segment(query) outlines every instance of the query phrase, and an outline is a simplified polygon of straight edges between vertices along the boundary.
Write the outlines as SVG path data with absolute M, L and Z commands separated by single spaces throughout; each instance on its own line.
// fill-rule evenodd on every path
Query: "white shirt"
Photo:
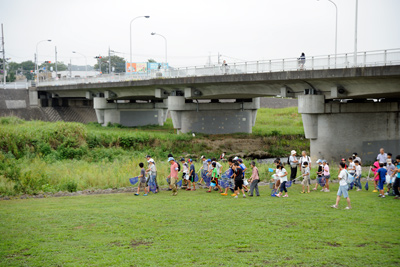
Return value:
M 188 165 L 185 161 L 183 164 L 183 173 L 188 173 Z
M 362 169 L 361 165 L 357 165 L 356 168 L 356 174 L 357 176 L 361 176 L 362 173 Z
M 347 178 L 347 173 L 345 169 L 341 170 L 338 176 L 340 178 L 339 185 L 342 186 L 346 186 L 347 184 L 346 180 Z
M 221 169 L 222 165 L 218 162 L 216 162 L 216 167 L 218 171 L 218 174 L 220 177 L 221 173 Z
M 284 169 L 286 168 L 282 168 L 282 170 L 278 170 L 278 175 L 281 183 L 285 181 L 287 181 L 287 175 L 284 174 L 288 172 Z M 283 175 L 285 176 L 282 176 Z
M 379 154 L 377 155 L 377 159 L 379 162 L 380 163 L 386 163 L 387 158 L 387 154 L 385 153 L 383 154 Z
M 295 167 L 298 163 L 298 162 L 295 163 L 294 161 L 298 161 L 297 160 L 296 156 L 293 156 L 293 155 L 289 157 L 289 160 L 291 167 Z
M 311 165 L 311 160 L 309 156 L 304 156 L 306 157 L 302 156 L 300 159 L 300 162 L 303 167 L 304 162 L 308 162 L 309 166 Z
M 156 167 L 153 163 L 150 167 L 150 175 L 156 175 L 157 169 L 156 171 Z
M 351 173 L 355 173 L 356 169 L 355 170 L 356 167 L 354 162 L 350 162 L 352 163 L 349 163 L 348 172 Z

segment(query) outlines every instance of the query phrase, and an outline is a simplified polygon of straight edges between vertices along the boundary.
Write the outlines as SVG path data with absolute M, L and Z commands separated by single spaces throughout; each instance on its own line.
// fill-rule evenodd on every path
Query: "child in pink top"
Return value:
M 374 188 L 375 188 L 373 192 L 378 192 L 376 188 L 379 180 L 379 176 L 376 176 L 376 174 L 379 168 L 380 168 L 379 163 L 379 161 L 375 161 L 377 162 L 374 162 L 373 166 L 371 166 L 371 170 L 373 171 L 375 179 L 374 180 Z

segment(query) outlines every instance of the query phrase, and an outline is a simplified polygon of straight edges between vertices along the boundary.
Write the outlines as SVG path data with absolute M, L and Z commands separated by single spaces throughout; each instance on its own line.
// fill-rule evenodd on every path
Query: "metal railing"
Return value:
M 4 83 L 0 85 L 0 88 L 7 89 L 27 89 L 32 86 L 30 85 L 32 84 L 31 81 L 27 81 L 29 82 L 9 82 L 4 84 Z
M 78 84 L 99 83 L 128 81 L 158 79 L 163 79 L 187 77 L 225 75 L 260 73 L 287 71 L 317 70 L 362 67 L 393 65 L 400 65 L 400 48 L 398 49 L 393 49 L 361 52 L 357 53 L 357 60 L 355 61 L 354 53 L 339 54 L 335 57 L 334 55 L 306 57 L 305 62 L 303 62 L 297 58 L 293 58 L 269 60 L 242 62 L 224 66 L 217 65 L 207 66 L 196 66 L 155 70 L 144 73 L 122 74 L 109 74 L 88 78 L 75 78 L 46 81 L 40 82 L 39 86 L 58 86 L 72 84 Z

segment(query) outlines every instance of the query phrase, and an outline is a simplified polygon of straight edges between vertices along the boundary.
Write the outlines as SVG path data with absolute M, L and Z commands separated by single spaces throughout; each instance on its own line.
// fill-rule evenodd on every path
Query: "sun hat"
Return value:
M 149 162 L 154 163 L 154 161 L 155 160 L 151 159 L 147 162 L 151 163 Z
M 240 159 L 236 160 L 240 162 L 243 163 L 243 160 L 239 158 Z
M 236 156 L 236 158 L 235 156 L 233 160 L 236 160 L 240 159 Z
M 344 158 L 342 158 L 341 161 L 346 161 L 346 159 Z
M 211 162 L 211 159 L 207 159 L 207 162 Z
M 180 161 L 185 161 L 185 159 L 183 158 L 181 158 Z
M 205 157 L 203 154 L 200 159 L 206 158 Z
M 169 157 L 168 160 L 168 162 L 173 161 L 174 161 L 174 158 L 173 157 Z
M 327 161 L 326 160 L 322 160 L 322 163 L 327 163 Z
M 146 158 L 152 157 L 150 155 L 146 155 Z
M 386 162 L 388 163 L 392 163 L 392 160 L 391 159 L 387 159 Z
M 292 150 L 291 153 L 291 155 L 297 154 L 295 150 Z
M 319 159 L 315 162 L 318 164 L 318 163 L 322 163 L 322 161 L 323 160 Z

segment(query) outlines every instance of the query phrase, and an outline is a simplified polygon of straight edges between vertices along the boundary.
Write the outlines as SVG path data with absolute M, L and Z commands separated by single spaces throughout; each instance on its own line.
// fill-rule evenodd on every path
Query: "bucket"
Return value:
M 271 182 L 269 184 L 269 188 L 272 189 L 274 188 L 275 183 Z

